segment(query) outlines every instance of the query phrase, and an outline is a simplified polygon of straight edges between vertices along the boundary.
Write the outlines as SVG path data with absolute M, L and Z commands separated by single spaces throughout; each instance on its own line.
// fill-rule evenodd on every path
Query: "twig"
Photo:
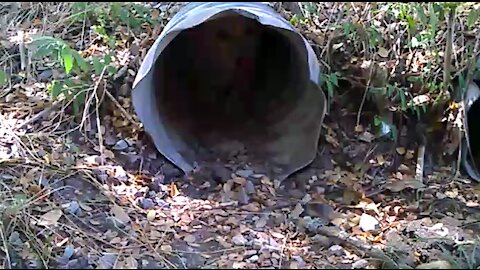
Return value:
M 95 88 L 94 93 L 96 103 L 95 106 L 96 120 L 98 135 L 99 147 L 99 151 L 102 158 L 101 159 L 101 165 L 104 165 L 104 158 L 103 147 L 104 149 L 103 142 L 103 137 L 100 120 L 100 116 L 99 111 L 100 101 L 98 97 L 98 93 Z M 102 78 L 98 79 L 101 80 L 101 79 Z
M 416 170 L 415 179 L 420 182 L 423 182 L 424 161 L 425 151 L 425 144 L 422 143 L 419 147 L 418 150 L 417 162 L 416 166 Z
M 444 56 L 445 57 L 444 62 L 444 72 L 443 81 L 444 83 L 443 88 L 440 94 L 441 97 L 445 97 L 443 96 L 448 93 L 448 89 L 450 84 L 451 76 L 450 77 L 451 67 L 452 53 L 453 33 L 455 10 L 454 8 L 450 8 L 449 16 L 448 21 L 447 27 L 446 46 Z
M 25 121 L 21 124 L 15 127 L 14 126 L 14 130 L 17 130 L 29 124 L 34 122 L 50 113 L 51 111 L 55 109 L 61 104 L 61 100 L 56 100 L 51 106 L 46 108 L 31 118 Z
M 365 100 L 370 87 L 371 81 L 373 74 L 375 62 L 373 60 L 370 66 L 370 70 L 369 77 L 367 82 L 366 89 L 362 98 L 362 100 L 359 109 L 357 113 L 356 126 L 359 126 L 360 122 L 360 118 L 361 112 L 363 108 Z
M 100 82 L 101 82 L 107 66 L 104 66 L 100 75 L 93 89 L 94 93 L 91 95 L 85 104 L 81 122 L 79 126 L 82 127 L 84 124 L 86 120 L 88 115 L 88 111 L 91 103 L 96 94 L 95 94 L 99 86 Z
M 106 94 L 117 107 L 124 116 L 128 120 L 135 126 L 139 126 L 138 125 L 133 118 L 121 105 L 110 92 L 106 89 L 105 88 L 105 92 Z

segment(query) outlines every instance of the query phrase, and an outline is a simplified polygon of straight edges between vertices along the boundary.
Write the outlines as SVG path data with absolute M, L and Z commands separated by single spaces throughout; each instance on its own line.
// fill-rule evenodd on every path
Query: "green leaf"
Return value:
M 396 126 L 396 125 L 391 124 L 389 125 L 391 129 L 391 137 L 393 141 L 397 142 L 398 138 L 398 130 Z
M 107 66 L 106 71 L 109 73 L 107 74 L 112 74 L 110 75 L 117 73 L 118 69 L 114 66 L 111 65 Z
M 408 25 L 411 32 L 412 31 L 415 29 L 415 21 L 413 17 L 411 16 L 407 16 Z
M 417 14 L 419 18 L 422 23 L 422 24 L 427 25 L 428 23 L 428 18 L 425 13 L 424 11 L 424 7 L 420 5 L 416 5 L 416 8 Z
M 387 93 L 387 97 L 391 97 L 393 95 L 394 91 L 394 87 L 392 85 L 388 84 L 387 87 L 386 91 Z
M 61 52 L 61 56 L 63 61 L 64 68 L 67 75 L 70 74 L 74 64 L 74 59 L 71 52 L 71 49 L 64 47 Z
M 86 92 L 84 91 L 80 91 L 82 92 L 78 92 L 75 97 L 75 100 L 74 103 L 75 101 L 79 104 L 77 105 L 83 105 L 85 102 L 86 96 Z
M 104 56 L 104 63 L 105 65 L 109 65 L 112 61 L 112 57 L 111 57 L 110 53 L 106 54 Z
M 338 87 L 338 78 L 336 73 L 332 73 L 331 75 L 330 73 L 330 80 L 334 85 Z
M 326 82 L 327 88 L 327 92 L 329 97 L 333 97 L 333 85 L 331 81 L 327 80 Z
M 414 48 L 419 47 L 420 45 L 420 43 L 416 37 L 412 37 L 411 42 L 411 47 Z
M 436 37 L 435 36 L 437 31 L 437 26 L 439 21 L 439 17 L 437 15 L 435 10 L 435 6 L 430 3 L 429 4 L 429 13 L 431 30 L 430 34 L 432 39 Z
M 407 108 L 407 105 L 405 93 L 403 89 L 400 89 L 399 92 L 400 97 L 401 101 L 401 107 L 404 112 Z
M 100 75 L 105 65 L 104 63 L 101 63 L 99 58 L 95 56 L 93 58 L 93 65 L 96 75 Z
M 374 124 L 377 128 L 382 122 L 382 121 L 379 116 L 375 115 L 374 120 Z
M 475 24 L 479 16 L 479 11 L 475 9 L 472 9 L 469 13 L 467 19 L 467 25 L 470 29 Z
M 55 98 L 61 94 L 62 92 L 63 87 L 62 87 L 61 83 L 57 81 L 53 81 L 48 87 L 48 92 L 49 90 L 50 94 L 53 98 Z
M 0 86 L 6 85 L 6 84 L 8 80 L 7 74 L 4 71 L 0 70 Z
M 72 55 L 74 58 L 77 64 L 80 68 L 82 71 L 87 72 L 89 71 L 89 65 L 87 61 L 76 51 L 72 50 Z

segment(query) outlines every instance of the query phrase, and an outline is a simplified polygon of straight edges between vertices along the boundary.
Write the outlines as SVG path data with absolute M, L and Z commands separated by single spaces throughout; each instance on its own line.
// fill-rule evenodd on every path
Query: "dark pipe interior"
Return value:
M 155 84 L 158 88 L 158 99 L 159 109 L 166 121 L 165 126 L 172 128 L 183 137 L 195 138 L 196 142 L 203 140 L 213 132 L 223 138 L 234 139 L 243 139 L 249 136 L 262 136 L 267 126 L 279 121 L 294 107 L 302 92 L 304 83 L 308 80 L 305 70 L 306 65 L 299 60 L 298 53 L 283 34 L 271 28 L 262 25 L 255 20 L 230 12 L 227 16 L 208 21 L 194 28 L 182 32 L 175 37 L 158 58 L 155 67 Z M 299 86 L 293 92 L 291 85 Z
M 470 108 L 467 112 L 467 117 L 468 133 L 471 150 L 473 161 L 477 169 L 480 169 L 480 123 L 477 119 L 480 115 L 480 99 L 477 99 Z

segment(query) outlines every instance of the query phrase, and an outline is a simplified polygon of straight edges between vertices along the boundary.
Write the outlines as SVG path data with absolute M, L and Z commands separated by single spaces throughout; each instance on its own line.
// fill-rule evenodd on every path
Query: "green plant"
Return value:
M 331 98 L 334 96 L 334 88 L 339 86 L 338 83 L 338 73 L 336 72 L 329 74 L 321 74 L 321 76 L 320 80 L 322 84 L 322 86 L 326 86 L 327 92 L 328 97 Z
M 7 72 L 5 72 L 1 70 L 0 71 L 0 87 L 2 87 L 6 85 L 8 81 L 8 77 L 6 73 Z
M 117 73 L 117 64 L 113 61 L 117 47 L 117 39 L 113 31 L 117 25 L 123 25 L 132 28 L 136 28 L 140 27 L 144 24 L 152 25 L 158 23 L 152 18 L 150 9 L 138 4 L 124 3 L 95 3 L 77 2 L 72 5 L 72 14 L 69 18 L 72 23 L 84 21 L 92 22 L 92 29 L 108 47 L 101 52 L 85 58 L 67 43 L 61 39 L 50 36 L 41 36 L 33 39 L 30 47 L 36 60 L 53 61 L 54 65 L 62 67 L 65 74 L 62 79 L 56 79 L 50 82 L 48 86 L 48 90 L 53 99 L 63 96 L 70 101 L 71 99 L 74 113 L 77 114 L 84 103 L 86 98 L 87 91 L 93 84 L 92 70 L 97 77 L 101 75 L 107 77 Z M 2 81 L 2 75 L 0 72 L 0 85 Z

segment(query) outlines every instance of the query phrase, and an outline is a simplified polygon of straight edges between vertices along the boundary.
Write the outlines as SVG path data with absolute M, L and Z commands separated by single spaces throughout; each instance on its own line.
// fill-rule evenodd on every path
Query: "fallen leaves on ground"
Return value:
M 88 116 L 80 128 L 71 125 L 72 116 L 64 111 L 63 105 L 51 111 L 52 102 L 47 94 L 47 81 L 65 76 L 47 62 L 41 64 L 36 71 L 21 71 L 17 63 L 12 63 L 19 72 L 19 78 L 13 78 L 10 90 L 0 93 L 0 167 L 1 193 L 3 197 L 1 234 L 10 259 L 1 261 L 7 267 L 124 268 L 206 267 L 217 268 L 317 268 L 329 265 L 352 268 L 409 267 L 442 269 L 452 266 L 450 254 L 461 261 L 455 265 L 470 266 L 466 256 L 474 255 L 479 213 L 478 187 L 464 179 L 452 179 L 449 168 L 438 168 L 422 182 L 414 180 L 416 150 L 405 145 L 385 150 L 387 143 L 364 123 L 358 125 L 342 112 L 342 120 L 332 116 L 325 124 L 323 151 L 313 163 L 323 166 L 312 166 L 291 179 L 296 184 L 282 195 L 276 181 L 244 164 L 234 171 L 217 169 L 216 174 L 225 182 L 217 183 L 205 175 L 191 181 L 165 160 L 145 138 L 132 110 L 129 94 L 135 73 L 149 46 L 161 32 L 162 25 L 154 28 L 146 27 L 141 31 L 122 29 L 116 30 L 119 47 L 115 59 L 121 67 L 112 80 L 104 81 L 119 103 L 104 102 L 107 112 L 101 119 L 101 125 L 96 127 L 95 116 Z M 90 31 L 92 40 L 82 40 L 80 32 L 76 34 L 61 33 L 62 37 L 72 44 L 85 44 L 82 55 L 103 57 L 109 48 L 97 42 L 99 35 Z M 179 7 L 174 4 L 161 5 L 154 18 L 169 18 Z M 424 68 L 426 55 L 417 54 L 409 60 L 417 71 Z M 393 52 L 385 45 L 376 52 L 386 62 Z M 28 123 L 17 131 L 16 127 L 41 112 L 45 112 L 36 122 Z M 15 55 L 15 44 L 5 42 L 0 31 L 0 42 Z M 328 42 L 318 30 L 306 29 L 315 33 L 314 41 Z M 26 29 L 43 24 L 39 19 L 18 27 Z M 334 15 L 341 4 L 323 3 Z M 338 52 L 348 47 L 345 42 L 338 42 L 332 48 Z M 129 119 L 119 110 L 118 105 L 133 116 Z M 419 96 L 415 102 L 429 101 L 430 97 Z M 46 5 L 42 8 L 61 9 L 67 7 Z M 102 148 L 99 144 L 99 133 L 103 137 Z M 326 19 L 330 14 L 320 14 Z

